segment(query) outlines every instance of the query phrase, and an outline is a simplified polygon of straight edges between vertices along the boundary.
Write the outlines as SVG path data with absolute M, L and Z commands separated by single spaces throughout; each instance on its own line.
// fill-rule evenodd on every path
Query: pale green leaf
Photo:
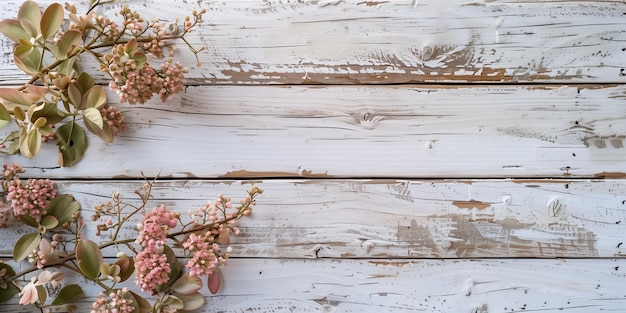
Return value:
M 36 119 L 33 125 L 34 127 L 38 129 L 44 126 L 45 125 L 47 125 L 47 119 L 44 117 L 40 117 Z
M 20 21 L 16 19 L 7 19 L 0 21 L 0 33 L 1 33 L 16 43 L 18 43 L 22 40 L 28 40 L 32 37 L 22 28 Z
M 87 147 L 87 139 L 84 130 L 75 122 L 71 121 L 59 127 L 55 134 L 60 153 L 59 164 L 63 166 L 71 166 L 78 162 L 82 158 Z
M 33 128 L 27 132 L 24 139 L 21 138 L 20 148 L 20 152 L 24 157 L 29 158 L 33 158 L 39 150 L 41 145 L 41 134 L 37 130 Z
M 14 49 L 14 57 L 25 58 L 27 58 L 33 51 L 34 47 L 28 43 L 19 43 Z
M 15 63 L 18 68 L 26 73 L 31 75 L 35 75 L 39 74 L 39 70 L 41 67 L 40 59 L 41 61 L 41 54 L 39 49 L 32 49 L 28 55 L 24 56 L 20 56 L 15 53 L 14 58 Z
M 44 116 L 47 120 L 48 124 L 55 124 L 61 122 L 64 118 L 59 111 L 56 103 L 45 102 L 38 105 L 34 107 L 32 114 L 32 118 L 36 119 Z
M 80 40 L 82 36 L 81 32 L 77 30 L 73 29 L 74 30 L 69 30 L 64 33 L 59 43 L 58 48 L 58 58 L 65 58 L 69 56 L 73 52 L 74 48 Z M 86 90 L 88 89 L 83 89 Z
M 191 276 L 187 273 L 185 273 L 171 286 L 171 290 L 178 294 L 183 295 L 190 295 L 195 293 L 199 291 L 203 286 L 202 281 L 199 277 L 195 276 Z
M 100 112 L 98 109 L 91 107 L 86 108 L 88 109 L 83 110 L 83 117 L 87 122 L 87 120 L 92 123 L 96 125 L 99 129 L 103 129 L 103 124 L 104 122 Z
M 36 26 L 37 31 L 34 37 L 40 33 L 39 28 L 40 23 L 41 19 L 41 11 L 38 4 L 34 1 L 25 1 L 20 8 L 17 16 L 19 21 L 21 19 L 27 21 L 34 26 Z
M 20 24 L 23 29 L 28 33 L 31 38 L 35 38 L 38 36 L 39 32 L 39 24 L 35 25 L 30 21 L 26 19 L 20 19 Z M 24 42 L 25 41 L 20 41 L 20 43 Z
M 112 131 L 108 123 L 104 122 L 101 129 L 97 124 L 96 124 L 92 122 L 88 119 L 84 119 L 84 123 L 87 129 L 91 132 L 100 137 L 102 141 L 108 143 L 112 142 L 114 138 L 112 132 Z
M 63 21 L 64 13 L 62 5 L 58 3 L 52 3 L 44 12 L 41 18 L 40 25 L 41 32 L 44 39 L 47 39 L 53 36 L 59 29 Z
M 67 89 L 69 101 L 74 107 L 79 108 L 81 104 L 83 96 L 83 92 L 80 90 L 80 86 L 76 83 L 70 83 Z
M 81 239 L 78 243 L 76 247 L 76 257 L 78 266 L 83 274 L 87 277 L 93 279 L 97 278 L 100 273 L 100 266 L 103 262 L 103 258 L 100 249 L 96 243 L 90 240 L 86 239 Z
M 50 305 L 55 306 L 62 305 L 75 302 L 81 298 L 84 297 L 84 293 L 82 289 L 79 285 L 75 284 L 71 284 L 65 286 L 61 289 L 56 297 Z
M 29 233 L 31 234 L 26 234 L 19 238 L 15 244 L 13 252 L 13 257 L 15 262 L 19 262 L 25 259 L 32 251 L 38 247 L 41 237 L 39 233 Z
M 13 106 L 17 104 L 25 108 L 29 107 L 41 98 L 41 97 L 35 94 L 30 93 L 26 93 L 13 88 L 0 88 L 0 99 L 4 100 L 3 102 L 6 106 L 7 110 L 12 110 Z
M 44 286 L 42 285 L 36 285 L 37 292 L 38 298 L 39 303 L 45 303 L 45 302 L 47 298 L 47 292 Z
M 5 126 L 11 122 L 12 118 L 10 114 L 4 105 L 0 104 L 0 128 Z
M 183 302 L 184 306 L 181 311 L 194 311 L 199 309 L 204 305 L 205 301 L 205 299 L 203 295 L 199 293 L 193 293 L 195 294 L 187 295 L 178 295 L 178 296 L 181 300 Z
M 53 216 L 51 215 L 46 215 L 41 219 L 40 224 L 48 230 L 57 227 L 59 224 L 58 220 Z
M 80 204 L 76 201 L 74 197 L 70 195 L 58 195 L 52 199 L 46 208 L 47 216 L 54 216 L 58 220 L 58 224 L 62 225 L 70 221 L 73 215 L 80 210 Z
M 82 99 L 81 108 L 98 108 L 105 104 L 107 99 L 106 94 L 102 86 L 96 85 L 89 89 L 84 95 Z
M 25 121 L 26 117 L 26 114 L 22 108 L 18 106 L 17 106 L 13 108 L 13 113 L 16 119 L 20 121 Z

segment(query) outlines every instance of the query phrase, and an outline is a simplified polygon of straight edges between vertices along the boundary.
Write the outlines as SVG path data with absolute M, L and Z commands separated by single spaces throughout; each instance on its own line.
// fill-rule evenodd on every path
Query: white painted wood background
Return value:
M 185 213 L 221 193 L 237 198 L 252 182 L 266 189 L 250 219 L 242 220 L 242 236 L 235 238 L 233 258 L 225 269 L 223 289 L 215 296 L 207 296 L 206 312 L 576 312 L 623 311 L 626 306 L 626 147 L 626 71 L 626 4 L 622 1 L 513 1 L 425 0 L 389 1 L 326 0 L 312 1 L 197 1 L 133 0 L 124 2 L 146 14 L 172 21 L 194 9 L 207 8 L 206 22 L 190 40 L 207 47 L 199 67 L 181 45 L 179 53 L 191 70 L 186 91 L 164 104 L 156 100 L 142 106 L 120 105 L 127 118 L 127 129 L 113 144 L 102 144 L 93 136 L 85 159 L 73 168 L 58 168 L 54 144 L 32 160 L 9 156 L 4 162 L 21 162 L 32 176 L 57 178 L 61 191 L 74 194 L 82 204 L 85 216 L 116 189 L 128 194 L 139 185 L 142 170 L 147 176 L 163 175 L 155 189 L 156 201 Z M 0 38 L 0 84 L 12 86 L 25 80 L 12 62 L 10 42 Z M 3 1 L 0 18 L 14 17 L 21 1 Z M 0 255 L 9 258 L 13 240 L 0 242 Z M 15 304 L 2 308 L 7 312 L 32 312 Z M 2 229 L 0 236 L 9 238 L 21 230 Z M 99 289 L 88 288 L 87 308 Z M 109 15 L 120 9 L 117 3 L 102 12 Z M 82 66 L 95 68 L 95 63 L 84 59 Z

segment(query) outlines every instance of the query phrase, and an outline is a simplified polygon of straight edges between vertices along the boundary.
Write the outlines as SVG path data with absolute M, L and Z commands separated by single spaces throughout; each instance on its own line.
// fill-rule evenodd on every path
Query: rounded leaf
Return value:
M 19 238 L 15 244 L 13 252 L 13 257 L 15 262 L 19 262 L 25 259 L 33 250 L 37 248 L 40 242 L 41 238 L 40 233 L 29 233 L 31 234 L 26 234 Z
M 55 217 L 50 215 L 45 215 L 41 220 L 40 224 L 47 229 L 52 229 L 58 226 L 59 222 L 58 221 Z
M 5 126 L 10 123 L 10 122 L 12 119 L 9 112 L 8 111 L 3 104 L 0 104 L 0 128 Z
M 32 37 L 22 28 L 20 21 L 16 19 L 7 19 L 0 21 L 0 32 L 7 37 L 17 43 L 18 43 L 22 40 L 28 40 Z
M 120 267 L 120 271 L 119 276 L 121 280 L 121 282 L 128 280 L 127 279 L 131 277 L 134 272 L 134 259 L 130 258 L 124 258 L 118 260 L 114 263 Z
M 97 278 L 100 273 L 100 266 L 103 262 L 103 258 L 100 249 L 96 243 L 90 240 L 86 239 L 81 239 L 78 243 L 76 247 L 76 257 L 78 266 L 83 274 L 89 278 L 93 279 Z
M 91 88 L 84 94 L 80 108 L 98 108 L 106 103 L 107 97 L 106 99 L 106 94 L 102 86 L 96 85 Z
M 78 162 L 82 158 L 87 147 L 87 139 L 84 131 L 78 124 L 73 121 L 71 121 L 59 127 L 56 132 L 55 136 L 60 153 L 59 164 L 63 166 L 71 166 Z
M 70 195 L 58 195 L 52 199 L 46 208 L 47 216 L 54 216 L 58 222 L 59 225 L 62 225 L 70 221 L 73 215 L 80 210 L 80 204 L 76 201 L 74 197 Z
M 100 129 L 104 128 L 103 127 L 104 121 L 99 110 L 90 106 L 83 111 L 83 117 L 86 121 L 87 120 L 96 126 Z
M 44 39 L 47 39 L 53 36 L 59 29 L 63 21 L 64 12 L 61 4 L 57 3 L 52 3 L 44 12 L 41 17 L 40 26 L 41 32 Z
M 28 21 L 39 29 L 41 18 L 41 11 L 38 4 L 34 1 L 25 1 L 20 8 L 17 16 L 19 21 L 21 19 Z
M 219 290 L 221 282 L 219 271 L 217 269 L 208 275 L 207 281 L 207 285 L 209 290 L 212 294 L 216 294 Z
M 199 293 L 193 293 L 195 294 L 187 295 L 178 295 L 178 296 L 181 300 L 183 302 L 184 306 L 181 311 L 194 311 L 199 309 L 204 305 L 205 301 L 205 299 L 203 295 Z
M 58 45 L 58 53 L 57 58 L 62 59 L 68 57 L 74 51 L 74 47 L 78 44 L 82 37 L 81 32 L 75 29 L 73 29 L 65 32 L 62 37 Z M 86 72 L 84 72 L 79 75 L 79 81 L 81 76 Z M 88 88 L 82 89 L 87 90 Z
M 185 273 L 172 285 L 171 289 L 176 293 L 182 295 L 191 295 L 198 292 L 202 288 L 203 284 L 200 278 L 196 276 L 191 276 L 187 273 Z
M 7 282 L 6 286 L 0 286 L 0 303 L 7 301 L 13 298 L 19 291 L 15 286 Z M 0 270 L 4 270 L 4 274 L 2 277 L 6 278 L 11 277 L 15 275 L 15 271 L 8 264 L 4 263 L 0 263 Z
M 84 296 L 84 292 L 80 286 L 76 284 L 71 284 L 65 286 L 61 289 L 56 297 L 51 304 L 51 305 L 55 306 L 62 305 L 75 302 L 76 301 Z

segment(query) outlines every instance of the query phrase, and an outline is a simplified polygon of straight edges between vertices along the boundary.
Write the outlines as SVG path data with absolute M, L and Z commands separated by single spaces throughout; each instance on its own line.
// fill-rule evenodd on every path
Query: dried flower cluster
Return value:
M 99 137 L 105 142 L 111 142 L 124 128 L 123 117 L 118 109 L 108 105 L 107 97 L 103 87 L 95 84 L 93 77 L 75 65 L 83 55 L 91 55 L 100 65 L 100 70 L 111 78 L 109 88 L 117 92 L 121 103 L 143 104 L 156 95 L 163 101 L 183 90 L 184 75 L 189 71 L 174 59 L 173 40 L 182 40 L 196 56 L 203 49 L 195 50 L 185 38 L 202 20 L 204 9 L 186 17 L 180 28 L 175 24 L 167 24 L 156 19 L 147 22 L 139 13 L 124 5 L 117 15 L 121 23 L 96 13 L 96 9 L 105 2 L 100 0 L 91 0 L 86 14 L 79 14 L 75 5 L 52 3 L 42 12 L 37 3 L 29 0 L 24 2 L 19 10 L 17 18 L 0 21 L 0 32 L 15 43 L 13 56 L 16 66 L 32 78 L 19 89 L 0 88 L 0 128 L 14 121 L 18 129 L 7 136 L 0 144 L 0 152 L 10 154 L 18 153 L 30 159 L 38 153 L 42 142 L 55 141 L 59 148 L 61 166 L 71 166 L 81 159 L 87 147 L 87 141 L 83 127 Z M 158 66 L 148 62 L 149 55 L 151 60 L 160 60 Z M 70 18 L 68 26 L 63 23 L 66 15 Z
M 250 215 L 256 197 L 263 191 L 254 185 L 238 207 L 233 206 L 230 198 L 219 194 L 216 200 L 190 213 L 187 219 L 163 205 L 148 209 L 152 197 L 151 192 L 154 181 L 149 181 L 135 192 L 139 205 L 124 201 L 119 191 L 112 194 L 111 200 L 96 206 L 92 221 L 99 221 L 97 234 L 105 243 L 99 244 L 83 236 L 84 229 L 80 214 L 80 206 L 72 196 L 59 194 L 50 180 L 30 179 L 23 183 L 18 176 L 26 172 L 17 164 L 4 164 L 1 184 L 10 208 L 7 212 L 34 231 L 21 236 L 16 242 L 14 250 L 14 262 L 28 261 L 29 267 L 18 273 L 5 263 L 0 263 L 0 302 L 5 301 L 17 294 L 21 305 L 35 305 L 40 308 L 55 308 L 72 312 L 77 310 L 76 301 L 83 296 L 82 288 L 76 284 L 63 284 L 64 271 L 49 271 L 63 266 L 67 270 L 72 270 L 101 286 L 103 290 L 92 305 L 92 313 L 151 312 L 169 313 L 194 311 L 204 305 L 204 297 L 200 292 L 203 286 L 201 277 L 207 277 L 209 291 L 215 293 L 219 287 L 219 267 L 224 266 L 233 249 L 229 246 L 231 234 L 239 234 L 236 224 L 240 218 Z M 121 238 L 120 232 L 130 222 L 139 220 L 136 236 Z M 133 277 L 139 292 L 115 286 Z M 118 256 L 114 263 L 105 263 L 103 255 L 104 250 L 112 250 Z M 181 248 L 186 259 L 183 267 L 177 260 L 173 247 Z M 47 284 L 59 291 L 52 302 L 46 302 L 48 293 Z M 144 293 L 153 297 L 155 303 L 151 303 L 139 293 Z M 30 282 L 21 287 L 22 276 Z M 16 185 L 26 194 L 16 192 Z M 132 251 L 135 256 L 129 256 L 126 251 Z

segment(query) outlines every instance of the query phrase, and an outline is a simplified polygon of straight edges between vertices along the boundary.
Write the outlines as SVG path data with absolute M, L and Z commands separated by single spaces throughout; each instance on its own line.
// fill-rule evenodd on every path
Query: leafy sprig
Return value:
M 204 9 L 185 18 L 181 25 L 164 23 L 158 20 L 147 21 L 138 13 L 125 5 L 117 15 L 119 22 L 96 14 L 97 6 L 115 1 L 91 0 L 86 14 L 79 14 L 75 6 L 68 4 L 51 3 L 43 12 L 35 1 L 25 1 L 18 11 L 17 18 L 0 21 L 0 32 L 14 42 L 13 54 L 15 65 L 31 78 L 20 88 L 0 88 L 0 128 L 15 120 L 18 130 L 11 133 L 0 142 L 0 152 L 8 154 L 20 154 L 28 158 L 34 157 L 40 149 L 42 142 L 55 139 L 59 150 L 59 165 L 72 166 L 82 158 L 87 147 L 87 137 L 84 128 L 101 138 L 105 142 L 111 142 L 123 127 L 123 118 L 115 106 L 109 106 L 107 96 L 103 87 L 95 84 L 92 75 L 79 67 L 79 60 L 85 55 L 92 56 L 100 65 L 100 70 L 111 78 L 109 87 L 117 92 L 122 103 L 144 103 L 156 94 L 164 102 L 171 95 L 183 90 L 184 75 L 188 70 L 173 59 L 173 40 L 183 40 L 198 60 L 198 53 L 204 49 L 194 49 L 185 37 L 201 23 Z M 148 59 L 163 59 L 160 67 L 154 68 Z
M 25 184 L 18 176 L 25 171 L 18 165 L 4 165 L 0 180 L 11 211 L 0 211 L 0 214 L 13 214 L 16 220 L 31 228 L 14 243 L 13 262 L 27 262 L 31 265 L 18 273 L 7 263 L 0 263 L 0 304 L 19 294 L 19 304 L 34 305 L 42 311 L 46 309 L 61 309 L 72 312 L 77 310 L 75 302 L 84 296 L 82 288 L 76 284 L 64 285 L 65 271 L 71 271 L 100 286 L 102 292 L 93 304 L 93 312 L 133 312 L 138 313 L 161 312 L 188 312 L 201 308 L 205 297 L 199 292 L 203 287 L 201 277 L 206 276 L 208 290 L 214 294 L 218 291 L 220 282 L 219 267 L 224 266 L 231 253 L 230 235 L 239 233 L 236 223 L 243 217 L 250 215 L 256 198 L 264 191 L 253 185 L 239 206 L 233 206 L 230 198 L 220 195 L 216 200 L 190 212 L 189 217 L 183 217 L 162 205 L 149 210 L 155 180 L 147 182 L 134 192 L 140 201 L 126 201 L 119 192 L 114 192 L 110 200 L 96 206 L 91 221 L 98 222 L 96 235 L 100 237 L 99 243 L 84 236 L 84 224 L 80 214 L 80 205 L 72 195 L 51 193 L 45 195 L 37 194 L 41 180 L 29 180 Z M 120 232 L 128 227 L 128 223 L 137 221 L 141 217 L 135 236 Z M 118 285 L 133 277 L 139 291 Z M 58 288 L 57 296 L 49 302 L 47 285 Z M 186 261 L 182 266 L 173 250 L 181 249 Z M 116 254 L 118 259 L 111 263 L 105 262 L 103 250 L 109 255 Z M 29 210 L 21 210 L 25 205 L 29 205 Z M 24 278 L 29 282 L 22 286 Z

